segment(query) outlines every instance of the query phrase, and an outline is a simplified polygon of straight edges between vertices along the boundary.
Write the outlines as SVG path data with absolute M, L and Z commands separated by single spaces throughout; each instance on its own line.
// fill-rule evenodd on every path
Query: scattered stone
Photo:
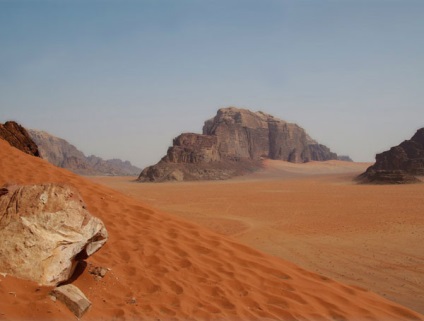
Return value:
M 127 301 L 128 304 L 136 304 L 137 302 L 136 298 L 134 297 L 133 297 L 128 300 Z
M 89 271 L 89 273 L 95 276 L 98 280 L 104 277 L 106 277 L 105 276 L 109 270 L 109 269 L 102 267 L 90 266 Z
M 72 275 L 79 260 L 84 259 L 99 250 L 107 240 L 108 234 L 104 225 L 100 219 L 94 217 L 85 209 L 85 205 L 77 190 L 68 186 L 53 184 L 43 184 L 39 185 L 19 186 L 9 186 L 7 194 L 0 196 L 0 258 L 0 271 L 20 278 L 32 280 L 42 285 L 56 285 L 69 279 Z
M 67 306 L 70 311 L 74 313 L 77 318 L 80 318 L 87 312 L 91 305 L 91 303 L 80 289 L 75 286 L 71 284 L 67 284 L 56 288 L 51 292 L 51 296 L 58 300 Z

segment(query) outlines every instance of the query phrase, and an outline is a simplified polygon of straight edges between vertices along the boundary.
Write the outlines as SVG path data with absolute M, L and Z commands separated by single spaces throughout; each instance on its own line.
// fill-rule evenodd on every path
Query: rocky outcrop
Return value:
M 77 318 L 81 318 L 89 309 L 91 307 L 91 303 L 81 290 L 77 287 L 71 284 L 67 284 L 56 288 L 50 294 L 53 299 L 62 302 Z
M 49 134 L 43 131 L 29 129 L 28 132 L 39 148 L 41 156 L 54 165 L 60 167 L 65 168 L 81 175 L 112 175 L 116 176 L 137 175 L 140 173 L 141 169 L 132 165 L 129 161 L 123 161 L 118 159 L 104 160 L 103 159 L 93 155 L 87 157 L 73 145 L 62 139 Z
M 289 123 L 262 112 L 252 112 L 248 110 L 231 107 L 220 109 L 215 117 L 205 122 L 202 135 L 190 133 L 182 134 L 173 140 L 173 146 L 169 148 L 166 156 L 157 164 L 144 169 L 137 180 L 144 182 L 153 181 L 157 182 L 172 180 L 198 180 L 225 179 L 259 169 L 263 158 L 277 159 L 292 162 L 325 161 L 323 160 L 337 159 L 337 155 L 329 150 L 326 146 L 319 144 L 308 136 L 303 128 L 295 124 Z
M 40 153 L 36 144 L 31 138 L 26 129 L 17 123 L 13 121 L 9 121 L 3 124 L 0 124 L 0 137 L 8 142 L 12 146 L 30 155 L 40 157 Z
M 364 183 L 389 184 L 399 184 L 421 182 L 416 176 L 424 176 L 424 128 L 420 128 L 410 140 L 406 140 L 399 145 L 391 148 L 392 149 L 376 155 L 376 160 L 375 164 L 369 167 L 366 172 L 357 177 L 357 181 Z
M 52 184 L 43 184 L 39 185 L 19 186 L 11 186 L 3 188 L 0 198 L 0 257 L 0 272 L 7 273 L 20 278 L 32 280 L 43 285 L 54 285 L 67 280 L 71 277 L 78 261 L 84 259 L 99 250 L 107 240 L 108 234 L 101 220 L 91 216 L 77 190 L 68 186 Z

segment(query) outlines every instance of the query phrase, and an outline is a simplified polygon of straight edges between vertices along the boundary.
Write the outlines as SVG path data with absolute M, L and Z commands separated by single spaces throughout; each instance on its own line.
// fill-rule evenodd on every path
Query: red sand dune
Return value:
M 87 261 L 92 264 L 112 269 L 103 280 L 97 281 L 85 270 L 73 283 L 79 287 L 93 303 L 91 310 L 84 316 L 84 320 L 137 319 L 232 319 L 327 320 L 424 320 L 423 316 L 361 288 L 345 285 L 300 268 L 288 262 L 267 255 L 212 232 L 206 229 L 173 216 L 153 210 L 136 200 L 61 169 L 54 167 L 45 161 L 24 154 L 0 140 L 0 183 L 25 184 L 47 182 L 67 183 L 79 188 L 90 212 L 103 220 L 109 232 L 110 238 L 106 246 Z M 33 319 L 74 319 L 73 315 L 60 303 L 52 301 L 45 296 L 49 290 L 31 282 L 0 276 L 0 320 Z
M 267 160 L 263 171 L 226 181 L 214 181 L 175 183 L 147 184 L 133 183 L 134 178 L 122 177 L 89 177 L 94 181 L 108 186 L 162 211 L 201 225 L 262 252 L 277 256 L 316 273 L 324 275 L 340 282 L 360 286 L 420 313 L 424 313 L 424 249 L 422 245 L 424 233 L 424 184 L 390 185 L 363 185 L 354 183 L 353 178 L 365 170 L 370 164 L 333 161 L 298 164 Z

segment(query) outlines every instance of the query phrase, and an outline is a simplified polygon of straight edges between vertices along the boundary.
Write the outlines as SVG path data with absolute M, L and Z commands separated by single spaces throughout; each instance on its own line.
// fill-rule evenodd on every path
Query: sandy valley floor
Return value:
M 70 281 L 82 290 L 93 304 L 82 320 L 354 320 L 424 320 L 424 316 L 361 287 L 348 285 L 304 269 L 292 263 L 242 244 L 234 238 L 282 257 L 287 257 L 314 270 L 319 270 L 352 283 L 368 284 L 376 289 L 383 286 L 388 296 L 400 291 L 397 298 L 420 310 L 422 279 L 421 227 L 418 219 L 422 209 L 422 186 L 376 188 L 346 184 L 348 176 L 306 176 L 296 179 L 298 167 L 280 168 L 281 164 L 269 164 L 269 170 L 237 181 L 209 183 L 163 184 L 137 184 L 117 178 L 103 180 L 133 197 L 54 166 L 41 159 L 27 155 L 0 140 L 0 184 L 37 184 L 46 182 L 72 185 L 78 189 L 90 213 L 102 219 L 108 230 L 109 238 L 105 246 L 79 266 Z M 47 296 L 52 287 L 40 287 L 37 283 L 18 279 L 7 273 L 0 273 L 0 320 L 75 320 L 75 316 L 60 302 L 54 302 Z M 329 164 L 319 168 L 310 163 L 309 174 L 333 171 L 346 172 L 345 165 Z M 89 273 L 88 265 L 109 268 L 105 277 L 99 280 Z M 175 213 L 207 226 L 223 235 L 179 217 Z M 145 204 L 168 210 L 172 215 Z M 272 179 L 278 171 L 282 178 Z
M 180 216 L 260 250 L 285 259 L 307 269 L 346 283 L 369 289 L 387 298 L 424 314 L 424 184 L 397 186 L 382 186 L 358 185 L 352 182 L 353 177 L 364 171 L 369 164 L 333 161 L 323 163 L 293 164 L 276 161 L 267 161 L 265 170 L 239 179 L 227 181 L 149 184 L 132 182 L 136 178 L 120 177 L 96 177 L 91 180 L 111 187 L 162 211 Z

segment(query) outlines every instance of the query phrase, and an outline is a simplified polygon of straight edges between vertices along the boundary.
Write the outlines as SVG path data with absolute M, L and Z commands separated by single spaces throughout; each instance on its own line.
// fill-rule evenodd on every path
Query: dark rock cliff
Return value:
M 40 153 L 36 144 L 31 138 L 26 129 L 17 123 L 13 121 L 9 121 L 4 124 L 0 124 L 0 138 L 1 138 L 9 142 L 10 145 L 30 155 L 40 157 Z
M 315 160 L 319 161 L 337 159 L 337 155 L 329 150 L 326 146 L 319 144 L 308 136 L 304 129 L 297 125 L 289 123 L 262 112 L 252 112 L 248 110 L 231 107 L 218 110 L 217 115 L 213 118 L 206 121 L 203 128 L 203 134 L 184 133 L 174 139 L 173 146 L 169 148 L 167 154 L 158 164 L 148 167 L 142 171 L 138 180 L 144 182 L 154 181 L 158 182 L 172 180 L 198 180 L 225 179 L 258 169 L 261 165 L 261 159 L 265 158 L 276 159 L 292 162 L 306 162 Z
M 406 140 L 397 146 L 393 147 L 389 150 L 376 155 L 376 160 L 375 164 L 371 166 L 362 174 L 357 178 L 359 182 L 365 183 L 388 184 L 398 184 L 419 182 L 419 179 L 415 176 L 424 176 L 424 128 L 420 128 L 410 140 Z

